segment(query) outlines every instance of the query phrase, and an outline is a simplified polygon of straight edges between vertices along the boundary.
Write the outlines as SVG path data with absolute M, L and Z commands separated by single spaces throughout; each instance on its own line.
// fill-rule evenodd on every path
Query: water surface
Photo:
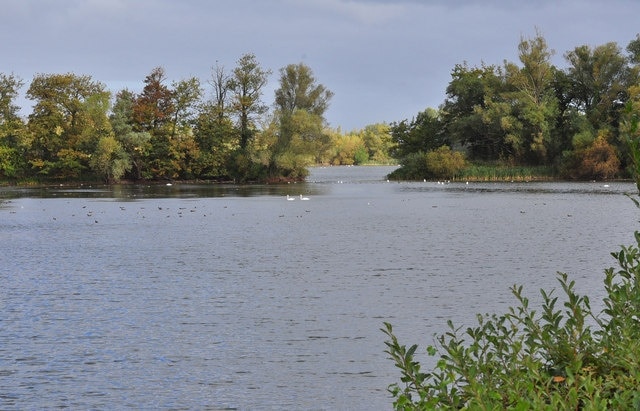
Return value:
M 472 326 L 476 312 L 501 312 L 514 301 L 507 287 L 522 283 L 534 301 L 538 289 L 556 287 L 555 271 L 565 271 L 577 280 L 579 290 L 590 293 L 594 307 L 602 288 L 603 269 L 616 263 L 608 254 L 622 244 L 631 244 L 639 213 L 624 193 L 634 191 L 633 183 L 550 183 L 454 184 L 386 182 L 388 167 L 334 167 L 313 169 L 307 183 L 263 186 L 198 185 L 193 184 L 0 190 L 0 279 L 3 314 L 0 320 L 0 408 L 9 410 L 62 408 L 81 409 L 392 409 L 386 386 L 398 380 L 398 373 L 384 352 L 383 320 L 391 322 L 404 343 L 432 344 L 432 334 L 445 331 L 447 319 Z

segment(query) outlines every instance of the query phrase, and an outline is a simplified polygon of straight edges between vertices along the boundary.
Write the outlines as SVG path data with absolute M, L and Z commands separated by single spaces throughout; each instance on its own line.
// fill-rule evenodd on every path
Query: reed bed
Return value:
M 497 165 L 485 165 L 471 164 L 460 172 L 456 179 L 468 181 L 545 181 L 552 180 L 558 177 L 552 168 L 548 166 L 519 166 Z

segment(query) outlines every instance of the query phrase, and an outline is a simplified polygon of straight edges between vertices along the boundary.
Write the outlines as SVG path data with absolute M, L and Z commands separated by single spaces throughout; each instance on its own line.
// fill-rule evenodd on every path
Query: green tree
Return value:
M 621 118 L 620 131 L 623 140 L 627 148 L 626 152 L 629 162 L 628 170 L 630 175 L 636 177 L 636 183 L 638 191 L 640 192 L 640 85 L 633 85 L 628 89 L 629 99 L 625 105 Z
M 173 117 L 170 123 L 171 130 L 169 138 L 171 151 L 174 161 L 172 175 L 177 176 L 183 179 L 192 179 L 200 175 L 201 169 L 201 159 L 200 150 L 193 134 L 193 128 L 203 93 L 199 79 L 193 77 L 172 83 L 172 90 L 174 112 Z
M 170 148 L 172 155 L 172 167 L 173 171 L 172 176 L 188 180 L 195 178 L 201 175 L 202 169 L 200 149 L 192 133 L 184 133 L 170 140 Z
M 452 72 L 452 79 L 446 90 L 447 97 L 441 108 L 441 113 L 443 125 L 443 132 L 453 145 L 458 145 L 466 149 L 470 158 L 480 160 L 493 160 L 510 156 L 510 146 L 505 144 L 505 132 L 501 117 L 510 111 L 495 105 L 500 101 L 505 85 L 504 76 L 499 69 L 494 66 L 485 66 L 470 68 L 465 64 L 456 66 Z M 498 115 L 486 111 L 489 104 L 493 104 L 492 110 L 497 111 Z
M 288 141 L 283 145 L 282 136 L 283 130 L 280 126 L 278 142 L 272 150 L 273 158 L 271 173 L 272 177 L 281 175 L 286 177 L 297 178 L 306 176 L 307 172 L 306 167 L 311 164 L 318 163 L 331 146 L 331 139 L 325 127 L 322 117 L 302 109 L 296 109 L 287 121 Z
M 88 160 L 100 137 L 107 133 L 107 114 L 109 93 L 103 84 L 92 80 L 90 76 L 82 76 L 69 73 L 47 75 L 43 74 L 35 76 L 26 94 L 28 98 L 35 101 L 33 110 L 29 117 L 28 127 L 33 136 L 31 151 L 29 158 L 31 164 L 40 174 L 61 178 L 79 177 L 88 167 Z
M 237 151 L 239 147 L 238 143 L 239 139 L 237 128 L 235 128 L 233 122 L 227 115 L 221 114 L 219 105 L 211 101 L 203 104 L 198 112 L 194 127 L 194 137 L 200 150 L 200 155 L 199 159 L 201 172 L 205 177 L 212 178 L 228 178 L 230 174 L 229 166 L 231 163 L 233 153 Z
M 0 124 L 4 125 L 11 121 L 19 118 L 19 113 L 20 107 L 15 104 L 15 101 L 19 94 L 19 90 L 23 87 L 24 83 L 22 79 L 12 74 L 8 74 L 0 73 Z
M 588 130 L 593 132 L 593 128 L 586 119 L 583 113 L 580 113 L 572 103 L 571 94 L 571 81 L 565 71 L 554 67 L 553 74 L 552 84 L 557 104 L 556 119 L 555 117 L 554 126 L 551 130 L 550 146 L 548 150 L 548 161 L 561 161 L 564 154 L 572 150 L 572 143 L 573 137 L 577 134 Z
M 113 136 L 107 136 L 101 138 L 98 142 L 96 149 L 90 160 L 90 164 L 93 170 L 103 179 L 105 183 L 110 183 L 123 177 L 131 166 L 131 162 L 129 157 L 120 143 Z
M 567 75 L 571 85 L 569 92 L 570 101 L 578 111 L 585 114 L 595 130 L 607 128 L 611 130 L 617 129 L 620 109 L 627 99 L 626 93 L 627 89 L 633 82 L 628 69 L 627 60 L 616 43 L 612 42 L 593 48 L 586 45 L 580 46 L 564 55 L 569 64 Z
M 391 128 L 389 124 L 383 123 L 378 123 L 374 124 L 368 125 L 365 128 L 357 132 L 357 133 L 362 139 L 366 148 L 368 159 L 375 163 L 382 164 L 390 161 L 390 152 L 392 145 Z
M 263 115 L 269 109 L 261 102 L 262 90 L 266 85 L 271 72 L 262 68 L 258 62 L 254 54 L 249 53 L 244 55 L 238 60 L 237 65 L 233 72 L 232 78 L 229 84 L 232 95 L 231 105 L 233 113 L 237 116 L 240 138 L 240 149 L 245 151 L 255 131 L 254 129 L 256 120 L 255 116 Z
M 329 148 L 331 139 L 325 130 L 326 122 L 324 115 L 334 94 L 322 84 L 318 84 L 311 69 L 303 63 L 288 65 L 280 69 L 280 86 L 275 92 L 275 102 L 277 117 L 279 124 L 279 137 L 276 145 L 273 150 L 274 158 L 272 173 L 299 176 L 305 174 L 300 170 L 313 162 L 319 162 Z
M 288 65 L 280 69 L 280 86 L 275 93 L 275 103 L 282 116 L 291 115 L 297 110 L 303 110 L 311 114 L 323 117 L 329 106 L 329 102 L 334 93 L 321 84 L 317 84 L 313 73 L 310 67 L 302 63 Z
M 513 137 L 518 143 L 514 144 L 522 147 L 521 154 L 526 162 L 545 163 L 553 152 L 552 133 L 558 110 L 557 99 L 553 89 L 554 69 L 550 61 L 553 53 L 547 46 L 546 41 L 538 31 L 533 39 L 522 39 L 518 47 L 520 61 L 523 67 L 519 67 L 512 63 L 507 63 L 505 67 L 507 83 L 515 89 L 513 93 L 514 105 L 516 116 L 521 124 L 519 135 Z
M 147 171 L 146 163 L 150 149 L 151 134 L 146 131 L 134 131 L 134 114 L 133 109 L 135 102 L 135 95 L 128 90 L 124 89 L 117 94 L 110 118 L 111 125 L 115 138 L 119 143 L 131 162 L 131 167 L 125 168 L 126 172 L 130 173 L 130 177 L 135 180 L 141 179 Z
M 200 81 L 196 77 L 193 77 L 173 83 L 172 93 L 174 110 L 173 114 L 171 136 L 175 137 L 177 133 L 190 132 L 197 110 L 198 105 L 203 95 L 203 91 L 200 85 Z
M 97 145 L 98 140 L 104 137 L 112 136 L 113 132 L 109 118 L 109 113 L 111 106 L 110 93 L 98 93 L 92 95 L 85 99 L 83 106 L 83 110 L 85 113 L 85 124 L 81 133 L 80 139 L 86 142 L 86 146 L 88 150 L 93 150 Z
M 212 69 L 211 77 L 208 82 L 212 89 L 212 98 L 206 101 L 200 105 L 194 124 L 194 138 L 200 150 L 198 159 L 200 171 L 203 177 L 219 179 L 230 178 L 233 154 L 239 147 L 239 130 L 234 126 L 232 118 L 231 96 L 233 84 L 233 78 L 231 74 L 227 73 L 222 65 L 217 63 Z
M 634 39 L 627 44 L 626 50 L 629 54 L 629 59 L 632 64 L 636 65 L 640 64 L 640 34 L 638 34 L 635 39 Z
M 20 108 L 14 103 L 24 83 L 20 78 L 12 74 L 9 75 L 0 73 L 0 178 L 15 178 L 24 171 L 25 165 L 23 160 L 25 151 L 28 145 L 26 138 L 26 134 L 25 125 L 19 115 Z
M 390 152 L 392 157 L 400 159 L 412 153 L 428 151 L 449 143 L 443 132 L 443 128 L 440 113 L 436 110 L 431 108 L 427 108 L 410 121 L 404 120 L 398 123 L 391 123 L 390 128 L 391 141 L 393 145 Z

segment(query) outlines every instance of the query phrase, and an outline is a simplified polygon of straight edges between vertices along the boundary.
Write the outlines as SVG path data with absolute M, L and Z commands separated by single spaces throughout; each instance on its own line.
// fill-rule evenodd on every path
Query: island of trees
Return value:
M 623 138 L 622 119 L 627 113 L 627 103 L 637 101 L 640 95 L 640 36 L 626 46 L 627 55 L 613 42 L 595 47 L 583 45 L 565 53 L 566 69 L 559 69 L 551 63 L 552 52 L 541 34 L 537 33 L 532 39 L 522 38 L 518 46 L 519 63 L 505 62 L 503 66 L 485 65 L 474 67 L 459 63 L 452 71 L 452 78 L 446 90 L 446 99 L 438 110 L 428 109 L 418 114 L 414 119 L 393 124 L 391 128 L 394 144 L 391 154 L 400 160 L 403 167 L 395 173 L 397 178 L 443 178 L 465 176 L 484 178 L 534 175 L 540 177 L 571 179 L 606 179 L 628 176 L 628 151 Z
M 113 95 L 105 86 L 88 75 L 64 74 L 40 74 L 35 76 L 25 94 L 33 103 L 33 111 L 24 119 L 15 102 L 25 82 L 13 74 L 0 74 L 0 180 L 9 182 L 94 181 L 114 182 L 124 179 L 133 181 L 202 179 L 215 181 L 260 182 L 299 180 L 307 176 L 307 166 L 314 164 L 361 164 L 369 161 L 388 163 L 390 140 L 388 124 L 376 124 L 344 134 L 340 130 L 329 128 L 324 116 L 333 93 L 317 82 L 311 69 L 303 64 L 292 64 L 280 69 L 280 87 L 276 90 L 272 110 L 263 101 L 263 90 L 272 71 L 263 69 L 253 54 L 242 55 L 231 71 L 216 63 L 205 85 L 196 77 L 169 82 L 162 67 L 155 67 L 144 80 L 144 87 L 138 95 L 125 88 Z
M 629 42 L 624 51 L 614 42 L 594 47 L 583 45 L 565 53 L 566 68 L 558 68 L 550 61 L 554 54 L 539 31 L 531 38 L 522 38 L 518 46 L 519 62 L 474 66 L 462 63 L 453 67 L 444 102 L 436 109 L 430 107 L 410 118 L 389 124 L 379 123 L 346 133 L 330 127 L 324 116 L 334 93 L 316 81 L 311 68 L 302 63 L 287 65 L 279 70 L 279 85 L 270 106 L 263 101 L 263 92 L 272 71 L 263 68 L 252 53 L 241 56 L 231 71 L 217 63 L 206 82 L 194 77 L 170 82 L 161 66 L 151 70 L 140 93 L 124 89 L 114 94 L 92 76 L 71 74 L 36 74 L 25 94 L 33 103 L 32 112 L 25 117 L 15 102 L 25 82 L 13 74 L 0 74 L 0 180 L 7 182 L 157 180 L 175 179 L 250 182 L 273 182 L 305 179 L 308 166 L 316 164 L 335 165 L 397 162 L 402 166 L 389 177 L 399 179 L 512 179 L 517 178 L 606 179 L 630 177 L 628 150 L 623 139 L 625 119 L 637 113 L 640 96 L 640 36 Z

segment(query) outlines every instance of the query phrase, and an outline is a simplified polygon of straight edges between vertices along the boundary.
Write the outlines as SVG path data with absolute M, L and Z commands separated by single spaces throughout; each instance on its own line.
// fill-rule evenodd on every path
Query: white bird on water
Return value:
M 291 197 L 288 195 L 286 196 L 288 201 L 293 201 L 296 199 L 292 197 Z
M 300 200 L 309 200 L 309 198 L 307 197 L 303 197 L 302 193 L 301 195 L 300 193 Z

